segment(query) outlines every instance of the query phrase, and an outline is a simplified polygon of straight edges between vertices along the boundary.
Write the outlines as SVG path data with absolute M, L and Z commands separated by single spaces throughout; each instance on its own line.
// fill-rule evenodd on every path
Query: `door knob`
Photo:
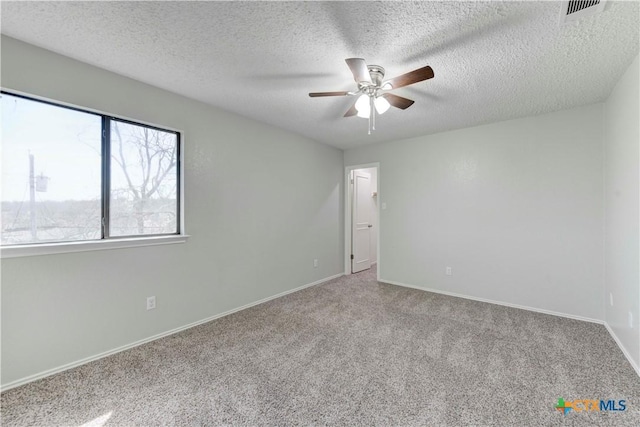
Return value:
M 374 226 L 372 224 L 368 224 L 368 227 L 371 228 Z

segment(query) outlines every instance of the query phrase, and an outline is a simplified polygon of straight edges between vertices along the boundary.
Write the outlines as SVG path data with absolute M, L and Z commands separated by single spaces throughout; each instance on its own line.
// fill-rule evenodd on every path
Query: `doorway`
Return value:
M 377 277 L 379 270 L 379 208 L 378 204 L 379 172 L 379 163 L 346 167 L 345 216 L 345 274 L 352 274 L 367 270 L 375 269 Z

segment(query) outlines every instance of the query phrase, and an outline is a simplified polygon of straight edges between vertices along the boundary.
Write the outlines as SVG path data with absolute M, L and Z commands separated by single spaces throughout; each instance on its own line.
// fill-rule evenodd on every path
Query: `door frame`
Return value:
M 380 195 L 381 170 L 379 162 L 346 166 L 344 178 L 345 186 L 344 213 L 345 227 L 344 238 L 345 236 L 344 247 L 345 254 L 344 259 L 344 275 L 351 275 L 351 258 L 350 258 L 352 247 L 352 211 L 351 207 L 352 195 L 352 185 L 350 181 L 351 172 L 356 169 L 377 168 L 376 187 L 378 193 L 377 214 L 378 225 L 375 231 L 375 238 L 377 243 L 376 264 L 376 274 L 377 280 L 380 280 L 381 251 L 380 244 L 380 230 L 382 221 L 380 215 L 381 208 Z

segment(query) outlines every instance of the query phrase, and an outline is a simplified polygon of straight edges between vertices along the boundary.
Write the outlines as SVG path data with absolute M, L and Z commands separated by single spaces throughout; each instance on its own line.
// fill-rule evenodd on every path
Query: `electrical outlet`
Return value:
M 315 269 L 316 268 L 318 267 L 318 259 L 314 259 L 313 265 Z
M 147 298 L 147 310 L 151 310 L 156 308 L 156 298 L 155 296 L 151 296 Z
M 612 293 L 609 293 L 609 296 L 610 306 L 613 306 L 613 297 Z
M 628 313 L 628 317 L 629 327 L 633 329 L 633 314 L 630 310 Z
M 448 276 L 452 276 L 452 267 L 446 267 L 446 272 L 444 273 Z

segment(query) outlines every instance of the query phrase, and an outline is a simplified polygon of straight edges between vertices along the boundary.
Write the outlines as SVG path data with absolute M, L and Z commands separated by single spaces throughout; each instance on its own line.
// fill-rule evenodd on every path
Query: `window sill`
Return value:
M 189 239 L 190 235 L 171 235 L 167 236 L 141 237 L 77 242 L 47 243 L 28 245 L 23 245 L 7 246 L 0 248 L 0 259 L 11 258 L 79 252 L 116 249 L 184 243 Z

